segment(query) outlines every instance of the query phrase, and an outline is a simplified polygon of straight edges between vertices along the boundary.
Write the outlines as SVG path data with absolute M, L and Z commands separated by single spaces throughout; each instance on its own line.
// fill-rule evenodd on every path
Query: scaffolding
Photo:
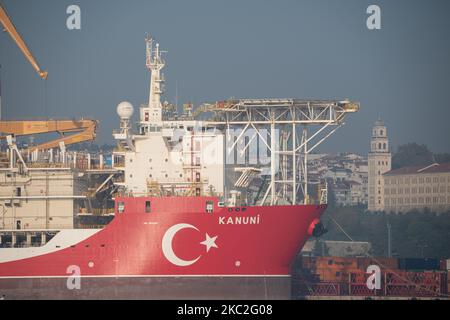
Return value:
M 256 200 L 262 205 L 271 205 L 286 203 L 294 205 L 300 203 L 307 204 L 311 203 L 308 188 L 308 155 L 340 128 L 344 125 L 347 114 L 359 111 L 359 103 L 348 101 L 324 100 L 276 99 L 246 99 L 242 100 L 231 100 L 204 105 L 201 110 L 214 113 L 213 120 L 206 121 L 206 125 L 213 125 L 227 132 L 225 140 L 225 149 L 228 155 L 236 150 L 240 144 L 244 146 L 239 150 L 240 154 L 247 152 L 251 145 L 257 140 L 267 147 L 270 166 L 269 172 L 260 174 L 268 176 L 269 182 L 261 193 L 262 198 Z M 239 133 L 233 142 L 229 133 L 238 129 Z M 326 195 L 326 191 L 322 189 L 322 195 Z

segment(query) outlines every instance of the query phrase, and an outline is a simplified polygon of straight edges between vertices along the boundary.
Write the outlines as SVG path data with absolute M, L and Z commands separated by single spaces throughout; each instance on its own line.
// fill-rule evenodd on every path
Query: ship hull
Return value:
M 52 299 L 106 299 L 117 299 L 124 300 L 128 299 L 187 300 L 228 300 L 232 299 L 247 300 L 286 300 L 291 299 L 291 280 L 290 276 L 280 277 L 263 277 L 259 276 L 249 277 L 244 276 L 234 277 L 147 277 L 97 277 L 81 278 L 79 289 L 67 289 L 67 278 L 30 278 L 0 279 L 0 299 L 22 299 L 29 300 Z
M 314 229 L 326 205 L 221 207 L 216 197 L 193 197 L 137 198 L 116 198 L 116 214 L 112 222 L 101 230 L 62 230 L 50 241 L 40 248 L 0 248 L 0 293 L 13 298 L 132 298 L 157 299 L 180 298 L 186 299 L 217 298 L 270 298 L 285 299 L 290 297 L 290 264 Z M 81 287 L 76 287 L 79 280 Z

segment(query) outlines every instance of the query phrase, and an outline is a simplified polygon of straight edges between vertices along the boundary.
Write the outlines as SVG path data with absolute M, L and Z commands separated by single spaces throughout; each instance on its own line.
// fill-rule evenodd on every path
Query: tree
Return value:
M 436 154 L 434 155 L 436 163 L 445 163 L 450 162 L 450 153 L 442 153 L 440 154 Z
M 416 143 L 406 143 L 408 144 L 401 145 L 397 148 L 397 152 L 393 154 L 392 163 L 392 168 L 395 169 L 408 166 L 425 166 L 433 163 L 434 161 L 432 152 L 428 149 L 426 145 L 420 145 Z

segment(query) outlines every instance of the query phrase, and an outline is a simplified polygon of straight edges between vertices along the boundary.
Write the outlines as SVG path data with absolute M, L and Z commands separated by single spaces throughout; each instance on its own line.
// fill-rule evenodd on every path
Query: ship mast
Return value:
M 148 104 L 141 106 L 140 119 L 141 128 L 148 128 L 143 130 L 145 132 L 153 131 L 147 129 L 150 127 L 160 127 L 162 120 L 162 113 L 161 96 L 163 93 L 164 81 L 164 76 L 161 71 L 165 65 L 165 61 L 163 60 L 162 55 L 166 51 L 161 51 L 157 42 L 154 47 L 154 40 L 150 37 L 145 37 L 146 47 L 146 66 L 149 70 L 151 75 L 150 80 L 149 97 Z

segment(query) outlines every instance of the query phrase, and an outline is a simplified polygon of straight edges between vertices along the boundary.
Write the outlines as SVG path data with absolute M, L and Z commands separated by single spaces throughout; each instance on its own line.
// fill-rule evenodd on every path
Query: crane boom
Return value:
M 10 35 L 25 56 L 32 66 L 42 79 L 46 79 L 48 75 L 48 71 L 42 71 L 22 38 L 18 32 L 2 6 L 0 4 L 0 21 L 4 28 Z
M 21 136 L 56 132 L 62 134 L 61 138 L 44 143 L 36 146 L 30 147 L 30 151 L 51 149 L 59 146 L 59 142 L 63 142 L 67 145 L 94 140 L 96 136 L 96 130 L 98 122 L 94 120 L 83 119 L 81 120 L 58 120 L 36 121 L 0 121 L 1 132 L 8 135 Z M 66 133 L 73 133 L 75 134 L 65 136 Z M 7 136 L 0 136 L 0 139 L 3 139 Z

